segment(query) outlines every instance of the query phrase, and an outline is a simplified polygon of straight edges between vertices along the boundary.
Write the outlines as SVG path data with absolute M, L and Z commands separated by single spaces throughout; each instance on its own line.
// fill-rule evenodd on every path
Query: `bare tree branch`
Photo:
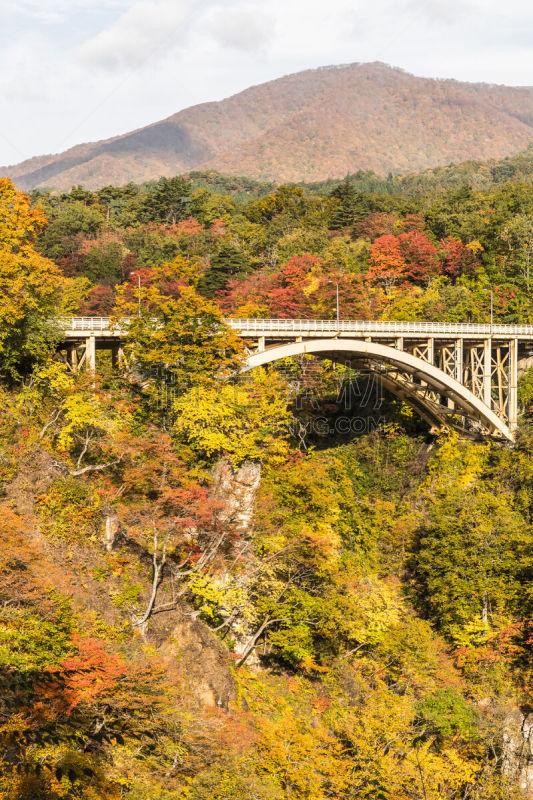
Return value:
M 280 622 L 287 621 L 289 617 L 271 619 L 267 617 L 258 629 L 249 640 L 244 650 L 243 654 L 237 663 L 237 667 L 242 666 L 255 648 L 258 640 L 265 630 L 272 625 Z
M 87 452 L 91 439 L 89 431 L 86 431 L 85 436 L 84 444 L 81 452 L 78 458 L 77 465 L 77 469 L 79 469 L 83 460 L 83 459 Z
M 110 467 L 116 465 L 120 463 L 122 459 L 120 458 L 117 460 L 103 464 L 97 465 L 90 465 L 81 469 L 78 469 L 70 473 L 71 477 L 78 477 L 89 472 L 101 471 Z
M 39 435 L 39 441 L 43 441 L 42 440 L 46 434 L 47 430 L 58 420 L 62 413 L 62 409 L 60 407 L 52 416 L 52 417 L 46 424 L 42 429 Z
M 166 562 L 168 543 L 170 539 L 170 533 L 168 533 L 163 544 L 161 558 L 158 560 L 158 536 L 157 531 L 154 526 L 154 533 L 153 544 L 154 548 L 153 559 L 153 570 L 152 589 L 150 599 L 147 607 L 142 617 L 134 619 L 134 626 L 139 627 L 145 624 L 152 615 L 154 607 L 158 589 L 160 585 L 162 577 L 162 573 Z

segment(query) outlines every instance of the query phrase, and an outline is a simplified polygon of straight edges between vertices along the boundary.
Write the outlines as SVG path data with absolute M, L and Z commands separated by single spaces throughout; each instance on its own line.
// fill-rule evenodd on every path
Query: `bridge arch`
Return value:
M 370 366 L 382 380 L 385 388 L 406 401 L 427 421 L 437 426 L 448 425 L 458 427 L 453 420 L 459 415 L 464 416 L 491 435 L 513 442 L 513 436 L 509 426 L 480 399 L 459 382 L 439 368 L 412 354 L 377 342 L 341 338 L 302 341 L 273 346 L 263 351 L 250 354 L 243 372 L 283 359 L 306 354 L 338 361 L 349 359 Z M 444 406 L 431 397 L 432 393 L 445 398 L 452 403 L 453 407 Z

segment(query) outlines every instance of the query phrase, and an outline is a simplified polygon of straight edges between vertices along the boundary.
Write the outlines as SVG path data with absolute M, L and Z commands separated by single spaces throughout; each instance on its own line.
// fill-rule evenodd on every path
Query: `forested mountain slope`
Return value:
M 32 199 L 0 179 L 0 800 L 516 800 L 533 797 L 531 731 L 533 620 L 533 370 L 524 371 L 519 384 L 520 425 L 515 446 L 459 438 L 445 430 L 436 437 L 408 406 L 353 369 L 307 357 L 236 377 L 246 353 L 223 316 L 334 317 L 337 284 L 342 317 L 487 321 L 493 292 L 497 321 L 532 322 L 533 187 L 526 183 L 421 194 L 360 192 L 347 180 L 328 192 L 308 193 L 298 186 L 262 187 L 218 178 L 213 181 L 231 195 L 182 178 L 90 191 L 78 187 L 68 194 L 35 193 Z M 98 351 L 95 372 L 73 371 L 58 350 L 60 321 L 69 314 L 110 314 L 130 321 L 120 366 Z
M 533 89 L 420 78 L 379 63 L 355 64 L 299 72 L 249 89 L 223 101 L 203 104 L 186 109 L 154 125 L 102 142 L 81 145 L 61 154 L 41 157 L 1 170 L 25 189 L 44 186 L 65 190 L 80 182 L 93 190 L 111 183 L 141 182 L 200 168 L 276 181 L 312 181 L 342 177 L 359 169 L 372 170 L 380 175 L 405 173 L 469 159 L 501 158 L 527 148 L 533 137 Z
M 533 179 L 533 144 L 527 149 L 513 156 L 508 156 L 502 159 L 474 160 L 442 166 L 403 175 L 389 175 L 385 178 L 370 170 L 360 170 L 344 177 L 342 181 L 332 179 L 325 181 L 300 184 L 308 191 L 324 194 L 331 191 L 344 181 L 348 181 L 355 188 L 363 192 L 376 192 L 414 196 L 442 192 L 467 186 L 475 190 L 486 190 L 509 183 L 531 183 Z M 227 181 L 229 187 L 235 186 L 234 192 L 237 188 L 239 179 L 227 177 L 214 173 L 192 172 L 191 176 L 196 180 L 206 183 L 214 188 Z M 253 188 L 257 193 L 262 185 L 258 183 Z

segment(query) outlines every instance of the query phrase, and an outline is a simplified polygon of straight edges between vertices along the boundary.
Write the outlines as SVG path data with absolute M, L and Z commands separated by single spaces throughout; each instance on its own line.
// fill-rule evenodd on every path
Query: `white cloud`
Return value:
M 156 121 L 194 103 L 223 98 L 249 86 L 299 70 L 332 64 L 381 60 L 420 75 L 523 85 L 533 84 L 533 6 L 526 0 L 450 0 L 313 0 L 0 0 L 2 23 L 0 39 L 0 163 L 12 163 L 30 155 L 58 151 L 77 142 L 109 137 Z
M 109 27 L 87 42 L 79 49 L 80 59 L 89 66 L 95 66 L 111 71 L 136 68 L 150 60 L 159 59 L 186 41 L 192 8 L 192 4 L 186 0 L 143 0 L 135 3 Z
M 205 28 L 213 37 L 218 44 L 222 46 L 244 51 L 254 51 L 265 46 L 273 37 L 275 33 L 275 17 L 261 7 L 249 7 L 251 4 L 247 3 L 233 9 L 219 6 L 207 13 L 205 20 Z
M 458 24 L 463 24 L 466 17 L 470 18 L 477 10 L 475 0 L 446 0 L 446 3 L 441 0 L 404 0 L 395 7 L 400 9 L 409 17 L 414 18 L 418 17 L 433 24 L 451 26 Z
M 40 34 L 32 33 L 23 40 L 15 40 L 5 47 L 2 54 L 2 60 L 5 64 L 9 64 L 9 69 L 0 69 L 0 97 L 11 103 L 14 108 L 22 104 L 36 104 L 37 110 L 42 103 L 47 102 L 49 82 L 52 76 L 53 67 L 49 60 L 47 44 Z
M 11 16 L 22 16 L 44 22 L 55 22 L 64 21 L 70 16 L 81 11 L 87 11 L 102 12 L 102 0 L 44 0 L 0 0 L 0 13 Z M 106 9 L 116 9 L 127 8 L 128 0 L 106 0 Z

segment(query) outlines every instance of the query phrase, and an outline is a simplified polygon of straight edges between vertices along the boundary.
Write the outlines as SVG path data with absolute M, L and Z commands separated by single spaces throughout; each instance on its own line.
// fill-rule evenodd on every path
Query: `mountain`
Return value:
M 473 159 L 497 159 L 517 153 L 533 142 L 533 88 L 469 83 L 421 78 L 378 62 L 329 67 L 304 71 L 250 88 L 223 101 L 196 105 L 150 126 L 108 140 L 77 146 L 63 153 L 30 159 L 16 166 L 0 168 L 0 174 L 11 176 L 22 189 L 44 186 L 65 190 L 80 182 L 92 190 L 111 183 L 139 182 L 198 169 L 214 169 L 227 174 L 245 174 L 260 180 L 289 181 L 316 181 L 340 177 L 361 169 L 384 175 L 390 172 L 400 174 Z

